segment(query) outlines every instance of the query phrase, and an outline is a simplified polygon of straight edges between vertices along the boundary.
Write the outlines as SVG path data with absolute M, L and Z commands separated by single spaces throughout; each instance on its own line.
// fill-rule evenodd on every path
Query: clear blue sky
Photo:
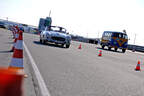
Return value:
M 83 36 L 94 37 L 101 37 L 102 32 L 105 30 L 121 31 L 124 29 L 126 29 L 130 39 L 129 43 L 133 43 L 135 34 L 136 34 L 136 44 L 140 45 L 144 45 L 144 37 L 143 39 L 144 33 L 144 0 L 0 0 L 0 18 L 5 20 L 7 16 L 10 21 L 14 21 L 22 23 L 26 23 L 26 24 L 38 26 L 39 18 L 43 17 L 44 18 L 48 16 L 49 14 L 50 9 L 51 11 L 51 16 L 53 21 L 52 24 L 61 26 L 66 27 L 69 32 L 74 34 L 78 34 Z

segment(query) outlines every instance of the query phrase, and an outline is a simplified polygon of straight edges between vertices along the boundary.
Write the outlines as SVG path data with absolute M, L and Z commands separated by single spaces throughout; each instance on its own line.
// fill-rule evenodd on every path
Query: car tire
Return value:
M 111 50 L 111 47 L 108 47 L 108 50 Z
M 42 40 L 40 38 L 40 43 L 42 43 Z
M 122 49 L 122 52 L 125 53 L 126 49 Z
M 66 44 L 66 48 L 69 48 L 70 46 L 70 44 Z
M 116 52 L 118 48 L 115 48 L 114 51 Z

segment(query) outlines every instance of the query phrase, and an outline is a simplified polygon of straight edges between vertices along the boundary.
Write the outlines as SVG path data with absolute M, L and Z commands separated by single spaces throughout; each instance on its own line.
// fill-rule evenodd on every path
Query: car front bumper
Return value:
M 57 37 L 47 37 L 46 41 L 48 42 L 60 44 L 66 44 L 67 43 L 65 38 Z

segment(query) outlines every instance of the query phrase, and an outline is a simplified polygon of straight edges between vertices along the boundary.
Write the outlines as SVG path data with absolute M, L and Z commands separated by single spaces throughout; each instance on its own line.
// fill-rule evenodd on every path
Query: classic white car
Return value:
M 51 27 L 46 27 L 46 29 L 40 33 L 40 43 L 45 44 L 47 42 L 49 42 L 57 44 L 61 44 L 62 47 L 64 47 L 64 44 L 66 48 L 69 48 L 70 47 L 71 37 L 66 31 L 66 29 L 58 26 L 49 26 Z

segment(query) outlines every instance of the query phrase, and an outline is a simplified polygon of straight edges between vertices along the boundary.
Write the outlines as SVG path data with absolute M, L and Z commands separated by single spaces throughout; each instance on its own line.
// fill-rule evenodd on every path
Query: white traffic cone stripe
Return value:
M 10 63 L 10 67 L 16 67 L 23 68 L 24 67 L 23 64 L 23 59 L 16 58 L 12 58 L 11 62 Z
M 14 49 L 16 47 L 16 43 L 14 43 L 13 47 L 14 45 Z
M 15 38 L 18 38 L 19 36 L 19 34 L 15 34 Z
M 19 49 L 23 50 L 23 41 L 21 40 L 17 40 L 17 42 L 15 48 L 15 49 Z

